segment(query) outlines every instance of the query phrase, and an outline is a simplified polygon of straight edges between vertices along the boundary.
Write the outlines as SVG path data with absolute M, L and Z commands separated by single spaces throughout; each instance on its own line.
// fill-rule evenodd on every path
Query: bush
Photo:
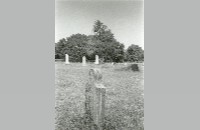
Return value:
M 131 67 L 132 70 L 135 71 L 139 71 L 139 69 L 138 64 L 132 64 Z
M 130 71 L 131 70 L 135 72 L 138 71 L 140 71 L 138 64 L 132 64 L 126 67 L 118 68 L 114 69 L 116 70 L 121 71 Z

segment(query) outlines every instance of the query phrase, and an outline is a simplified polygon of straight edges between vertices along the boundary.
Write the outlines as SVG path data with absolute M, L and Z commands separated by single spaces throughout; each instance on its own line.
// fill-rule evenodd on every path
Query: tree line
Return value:
M 56 43 L 55 44 L 55 58 L 58 59 L 63 59 L 65 58 L 65 54 L 68 54 L 71 62 L 81 62 L 83 56 L 86 56 L 87 60 L 95 60 L 95 55 L 99 55 L 101 61 L 106 62 L 128 62 L 126 61 L 133 62 L 139 62 L 144 61 L 144 50 L 140 47 L 137 45 L 131 44 L 125 51 L 124 46 L 124 44 L 119 42 L 115 39 L 114 35 L 109 28 L 100 21 L 98 19 L 94 24 L 93 29 L 94 35 L 89 35 L 89 36 L 82 34 L 74 34 L 69 37 L 61 39 Z

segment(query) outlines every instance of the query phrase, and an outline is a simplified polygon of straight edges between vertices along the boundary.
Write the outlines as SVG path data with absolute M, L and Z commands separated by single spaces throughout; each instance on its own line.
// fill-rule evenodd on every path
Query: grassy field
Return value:
M 82 130 L 84 127 L 84 112 L 85 90 L 85 85 L 88 81 L 89 76 L 88 73 L 90 68 L 96 67 L 101 68 L 103 76 L 103 81 L 106 88 L 106 105 L 105 130 L 143 130 L 144 110 L 144 100 L 143 95 L 144 91 L 143 80 L 143 70 L 139 72 L 135 72 L 121 69 L 121 68 L 126 67 L 122 64 L 117 64 L 113 66 L 110 64 L 106 64 L 94 66 L 92 63 L 84 67 L 79 63 L 73 63 L 69 65 L 65 65 L 64 62 L 55 62 L 55 87 L 56 103 L 55 109 L 56 115 L 55 130 Z

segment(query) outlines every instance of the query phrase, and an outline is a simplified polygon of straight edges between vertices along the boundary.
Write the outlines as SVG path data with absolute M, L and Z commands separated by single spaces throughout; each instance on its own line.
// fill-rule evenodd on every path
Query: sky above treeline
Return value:
M 112 32 L 117 40 L 125 45 L 125 48 L 132 44 L 136 44 L 143 48 L 144 48 L 144 15 L 143 0 L 131 0 L 127 1 L 107 0 L 108 1 L 102 0 L 95 0 L 91 1 L 85 0 L 80 1 L 76 0 L 75 1 L 61 0 L 56 0 L 55 13 L 55 42 L 57 42 L 63 38 L 69 37 L 73 34 L 77 34 L 78 33 L 88 35 L 92 35 L 93 33 L 92 28 L 93 30 L 94 21 L 99 20 L 105 24 Z

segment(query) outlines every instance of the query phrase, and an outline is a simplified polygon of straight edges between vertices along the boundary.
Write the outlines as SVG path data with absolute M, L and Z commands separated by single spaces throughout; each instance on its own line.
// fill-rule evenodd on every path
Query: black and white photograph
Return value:
M 144 0 L 61 0 L 55 0 L 55 130 L 144 130 Z

